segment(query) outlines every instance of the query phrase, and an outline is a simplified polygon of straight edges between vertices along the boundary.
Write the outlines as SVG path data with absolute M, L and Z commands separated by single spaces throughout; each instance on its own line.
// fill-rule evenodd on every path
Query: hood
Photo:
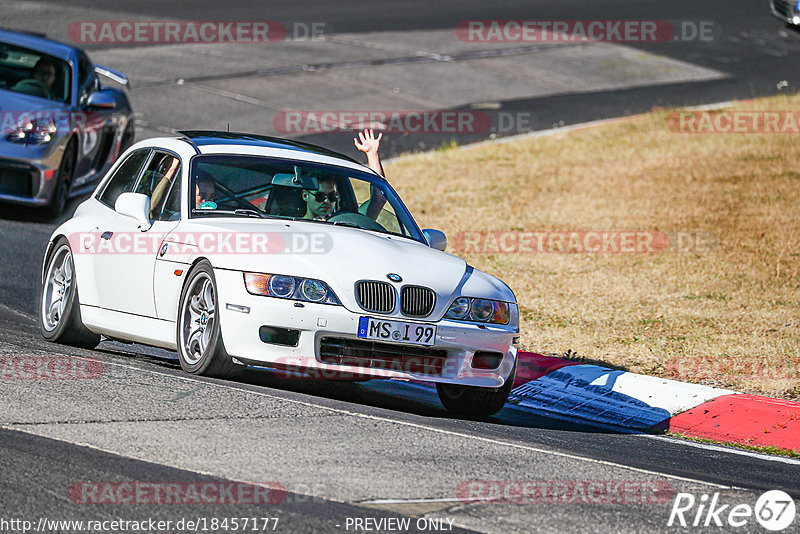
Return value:
M 357 310 L 358 306 L 355 300 L 355 283 L 361 280 L 389 281 L 386 275 L 393 273 L 402 277 L 402 282 L 392 284 L 399 289 L 403 285 L 418 285 L 432 288 L 439 295 L 434 313 L 442 315 L 453 296 L 466 289 L 482 293 L 467 295 L 513 301 L 513 295 L 504 283 L 493 277 L 469 267 L 462 258 L 433 249 L 415 240 L 348 227 L 300 221 L 208 219 L 194 220 L 183 223 L 168 239 L 176 241 L 198 240 L 198 236 L 205 236 L 205 243 L 216 242 L 216 247 L 199 247 L 196 256 L 206 256 L 215 267 L 252 272 L 289 275 L 318 279 L 327 283 L 347 308 Z
M 15 128 L 21 116 L 26 115 L 32 118 L 43 116 L 55 120 L 63 120 L 69 116 L 59 116 L 65 114 L 70 109 L 68 105 L 62 102 L 37 97 L 7 90 L 0 89 L 0 131 L 9 132 Z

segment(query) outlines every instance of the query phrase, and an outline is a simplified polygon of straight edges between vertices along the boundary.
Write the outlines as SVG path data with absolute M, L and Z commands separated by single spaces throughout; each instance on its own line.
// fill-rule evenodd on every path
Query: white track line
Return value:
M 634 472 L 676 480 L 726 489 L 746 490 L 746 488 L 724 485 L 701 480 L 633 467 L 609 461 L 597 459 L 515 443 L 457 432 L 404 421 L 400 421 L 389 418 L 365 414 L 337 408 L 333 408 L 306 401 L 285 398 L 275 395 L 212 382 L 199 381 L 187 376 L 174 375 L 115 362 L 100 361 L 105 365 L 110 365 L 114 366 L 190 382 L 194 384 L 202 383 L 210 386 L 252 394 L 263 397 L 304 406 L 325 410 L 340 414 L 389 423 L 472 440 L 542 454 L 549 455 L 627 470 Z M 28 429 L 37 426 L 49 426 L 55 423 L 38 423 L 25 425 Z M 15 430 L 20 428 L 13 428 L 13 424 L 5 424 L 0 427 Z M 103 451 L 121 455 L 121 453 L 93 447 Z M 177 468 L 176 466 L 167 464 L 160 464 L 169 467 Z M 85 447 L 91 445 L 74 442 Z M 143 460 L 153 463 L 160 463 L 152 460 Z
M 635 434 L 635 435 L 652 439 L 656 439 L 689 446 L 702 449 L 756 458 L 762 460 L 777 462 L 800 466 L 800 459 L 773 455 L 752 451 L 719 445 L 700 442 L 668 436 L 641 434 Z

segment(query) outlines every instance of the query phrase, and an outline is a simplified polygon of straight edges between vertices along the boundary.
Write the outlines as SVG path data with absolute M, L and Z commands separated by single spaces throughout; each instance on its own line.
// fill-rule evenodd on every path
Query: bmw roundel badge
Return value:
M 166 253 L 168 248 L 168 244 L 166 243 L 164 243 L 160 251 L 160 257 L 163 257 Z
M 394 282 L 401 282 L 403 278 L 399 275 L 394 273 L 390 273 L 386 275 L 388 279 Z

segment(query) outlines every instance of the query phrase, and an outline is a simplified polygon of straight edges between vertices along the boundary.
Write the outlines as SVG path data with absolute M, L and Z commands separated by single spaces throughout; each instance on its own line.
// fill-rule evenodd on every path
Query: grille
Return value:
M 356 295 L 360 306 L 365 310 L 370 312 L 387 314 L 392 312 L 395 308 L 396 294 L 394 289 L 389 283 L 374 281 L 359 281 L 356 287 Z
M 321 339 L 319 360 L 325 363 L 391 370 L 395 371 L 431 375 L 441 375 L 447 358 L 447 352 L 442 349 L 437 349 L 350 339 L 325 337 Z
M 37 177 L 38 173 L 35 169 L 27 165 L 0 160 L 0 194 L 6 194 L 27 197 L 33 197 L 38 191 L 38 181 Z
M 430 314 L 433 310 L 435 304 L 436 298 L 434 291 L 428 288 L 417 286 L 403 286 L 401 293 L 401 311 L 404 315 L 412 317 L 424 317 Z

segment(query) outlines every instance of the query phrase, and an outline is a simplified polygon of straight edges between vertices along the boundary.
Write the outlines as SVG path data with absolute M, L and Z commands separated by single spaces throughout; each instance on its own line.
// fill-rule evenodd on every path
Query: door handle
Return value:
M 101 234 L 101 238 L 106 240 L 110 240 L 113 235 L 113 232 L 107 231 L 106 231 Z

